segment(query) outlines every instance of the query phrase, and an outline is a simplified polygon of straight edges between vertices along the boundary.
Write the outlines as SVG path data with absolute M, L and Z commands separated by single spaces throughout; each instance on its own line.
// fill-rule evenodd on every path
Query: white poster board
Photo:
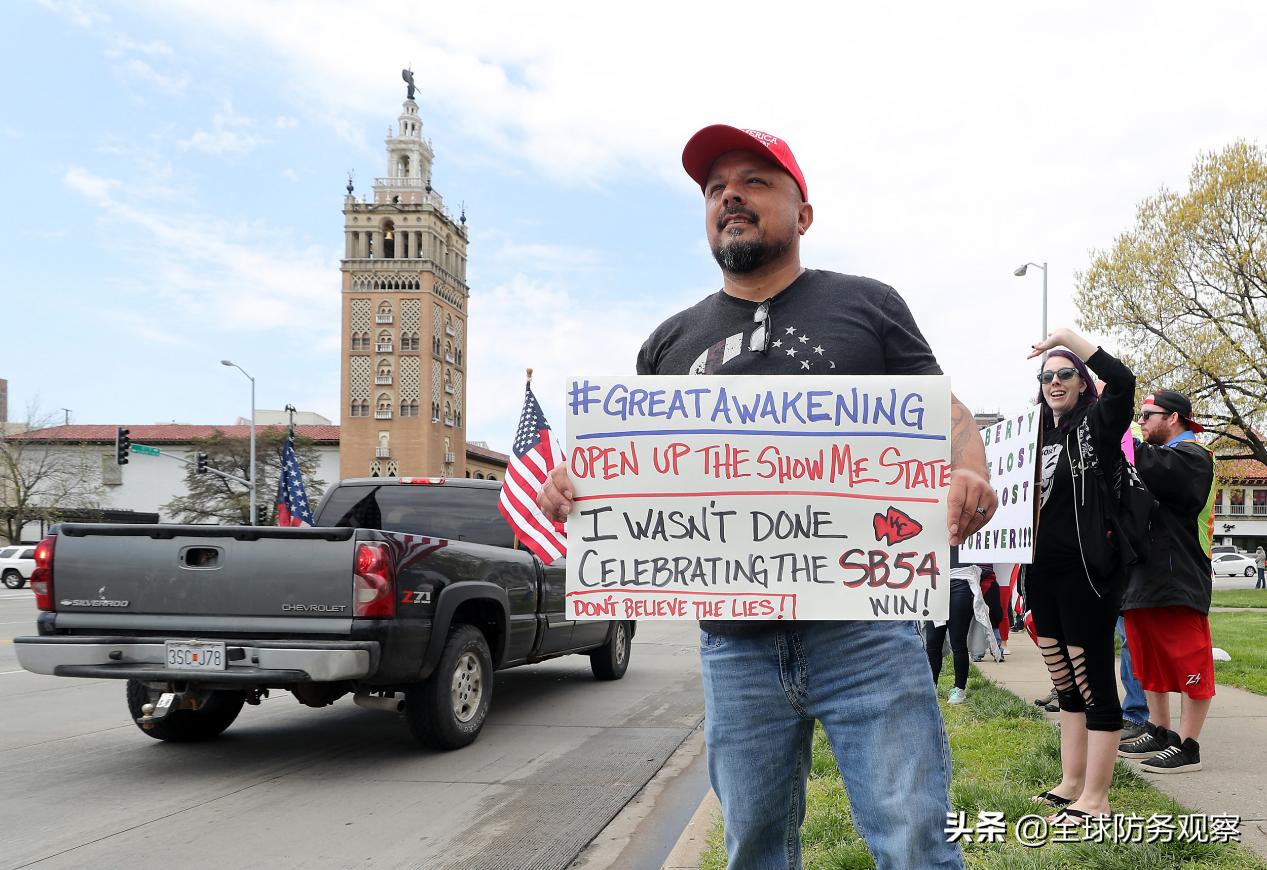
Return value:
M 998 507 L 990 522 L 960 546 L 960 559 L 965 562 L 999 562 L 1028 564 L 1032 563 L 1036 508 L 1039 499 L 1036 487 L 1039 442 L 1042 428 L 1041 405 L 1035 405 L 981 430 L 991 477 L 991 483 L 998 497 Z
M 565 454 L 577 501 L 567 523 L 567 613 L 577 619 L 765 620 L 946 619 L 949 600 L 949 549 L 946 522 L 950 467 L 950 385 L 946 376 L 742 376 L 696 377 L 639 376 L 569 378 Z

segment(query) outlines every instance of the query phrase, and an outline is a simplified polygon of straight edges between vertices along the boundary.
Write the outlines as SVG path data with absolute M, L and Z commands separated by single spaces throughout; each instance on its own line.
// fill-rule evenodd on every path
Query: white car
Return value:
M 1212 561 L 1212 573 L 1214 577 L 1253 577 L 1257 575 L 1257 564 L 1255 558 L 1235 553 L 1225 553 L 1214 554 Z
M 34 555 L 35 551 L 35 545 L 22 545 L 0 549 L 0 578 L 5 586 L 11 589 L 21 589 L 29 579 L 35 567 Z

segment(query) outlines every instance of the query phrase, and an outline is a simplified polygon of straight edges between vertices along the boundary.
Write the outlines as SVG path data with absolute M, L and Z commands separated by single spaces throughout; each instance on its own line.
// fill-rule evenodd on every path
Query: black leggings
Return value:
M 1032 614 L 1041 652 L 1057 691 L 1061 711 L 1085 713 L 1088 731 L 1115 731 L 1121 728 L 1122 710 L 1116 684 L 1114 639 L 1116 623 L 1120 610 L 1120 593 L 1103 582 L 1104 591 L 1099 595 L 1093 590 L 1081 567 L 1041 573 L 1031 566 L 1026 585 L 1028 607 Z M 1070 647 L 1080 648 L 1083 652 L 1071 658 Z M 1044 638 L 1056 641 L 1044 646 Z
M 969 667 L 969 655 L 967 645 L 967 638 L 973 615 L 973 595 L 967 580 L 951 579 L 949 622 L 935 627 L 931 621 L 925 622 L 925 643 L 934 683 L 939 679 L 943 658 L 943 647 L 948 628 L 952 654 L 955 688 L 966 689 Z

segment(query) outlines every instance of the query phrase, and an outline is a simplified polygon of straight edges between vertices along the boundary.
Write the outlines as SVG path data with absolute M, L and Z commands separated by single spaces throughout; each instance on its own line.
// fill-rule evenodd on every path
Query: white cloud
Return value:
M 519 269 L 546 272 L 590 270 L 601 266 L 601 254 L 593 249 L 563 244 L 533 243 L 506 241 L 495 248 L 491 253 L 492 260 L 503 263 L 514 263 Z
M 1267 105 L 1258 94 L 1267 69 L 1260 43 L 1267 11 L 1254 0 L 1199 6 L 1177 2 L 1075 3 L 1049 9 L 1001 2 L 842 4 L 773 15 L 767 3 L 737 2 L 721 7 L 650 1 L 633 10 L 588 2 L 544 7 L 505 2 L 453 6 L 440 18 L 401 17 L 393 7 L 354 8 L 328 0 L 180 2 L 149 0 L 151 17 L 240 53 L 285 100 L 260 118 L 294 112 L 378 160 L 377 137 L 404 93 L 398 69 L 412 60 L 424 121 L 440 112 L 474 144 L 469 155 L 441 157 L 496 167 L 498 177 L 530 176 L 555 182 L 561 198 L 619 186 L 680 210 L 697 193 L 678 165 L 681 144 L 700 125 L 720 121 L 756 126 L 789 138 L 805 170 L 818 217 L 804 249 L 806 264 L 874 276 L 899 287 L 962 395 L 975 407 L 1011 407 L 1033 395 L 1032 370 L 1022 359 L 1040 321 L 1040 277 L 1014 278 L 1011 269 L 1028 260 L 1051 262 L 1049 324 L 1072 323 L 1074 272 L 1132 222 L 1135 204 L 1162 184 L 1181 185 L 1196 153 L 1267 129 Z M 570 295 L 555 267 L 578 242 L 546 227 L 533 240 L 503 239 L 473 255 L 503 265 L 518 252 L 521 287 Z M 538 358 L 554 358 L 543 339 L 560 336 L 558 324 L 507 345 L 519 332 L 483 290 L 472 300 L 472 386 L 501 389 L 473 348 L 487 329 L 496 337 L 485 349 L 515 370 L 523 367 L 504 355 L 530 341 Z M 578 304 L 559 316 L 575 327 L 563 336 L 609 360 L 608 342 L 593 337 L 634 331 L 603 308 Z M 258 144 L 255 126 L 215 125 L 186 148 L 238 154 Z M 503 392 L 473 392 L 472 413 L 508 402 Z M 657 319 L 671 312 L 663 294 L 642 301 Z M 638 241 L 613 238 L 593 267 L 617 251 Z M 708 255 L 692 237 L 681 242 L 705 263 Z M 114 198 L 116 191 L 90 187 L 85 195 Z M 491 200 L 480 205 L 486 215 L 506 206 Z M 62 15 L 89 15 L 76 5 Z M 590 363 L 573 353 L 577 370 Z M 662 287 L 681 281 L 666 273 Z
M 292 129 L 298 126 L 298 119 L 292 116 L 286 115 L 280 115 L 275 118 L 274 123 L 275 128 L 280 129 Z
M 560 284 L 518 274 L 502 284 L 472 295 L 469 315 L 472 326 L 469 337 L 468 434 L 472 439 L 485 440 L 497 450 L 507 451 L 518 421 L 526 368 L 534 368 L 534 390 L 549 420 L 561 434 L 563 423 L 563 387 L 566 376 L 578 374 L 627 374 L 633 372 L 637 352 L 648 332 L 664 318 L 666 311 L 649 312 L 643 305 L 604 298 L 597 292 L 572 290 Z
M 256 135 L 250 131 L 255 124 L 250 118 L 235 112 L 230 103 L 226 102 L 221 110 L 212 116 L 212 130 L 197 130 L 187 138 L 179 140 L 177 144 L 181 149 L 197 151 L 213 155 L 240 154 L 248 152 L 261 144 L 265 144 L 270 140 Z
M 280 328 L 301 330 L 321 342 L 338 333 L 339 309 L 337 260 L 317 246 L 297 247 L 288 231 L 246 221 L 232 221 L 200 213 L 196 202 L 175 206 L 74 165 L 62 177 L 66 187 L 90 200 L 120 231 L 118 246 L 130 254 L 136 270 L 128 277 L 134 290 L 167 305 L 174 318 L 209 329 L 260 332 Z
M 38 0 L 40 6 L 65 18 L 76 26 L 83 28 L 89 28 L 109 20 L 107 16 L 75 0 Z

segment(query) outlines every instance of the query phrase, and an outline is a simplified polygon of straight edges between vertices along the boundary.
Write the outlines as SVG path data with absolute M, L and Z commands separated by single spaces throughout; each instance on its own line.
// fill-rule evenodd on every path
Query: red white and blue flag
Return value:
M 500 494 L 498 509 L 527 548 L 548 564 L 566 555 L 565 525 L 547 519 L 537 506 L 536 495 L 553 468 L 564 462 L 564 456 L 551 434 L 551 430 L 532 391 L 530 381 L 525 387 L 525 400 L 509 463 Z
M 289 432 L 283 447 L 276 502 L 276 525 L 289 527 L 312 526 L 314 520 L 308 501 L 299 462 L 294 447 L 294 432 L 293 427 Z

